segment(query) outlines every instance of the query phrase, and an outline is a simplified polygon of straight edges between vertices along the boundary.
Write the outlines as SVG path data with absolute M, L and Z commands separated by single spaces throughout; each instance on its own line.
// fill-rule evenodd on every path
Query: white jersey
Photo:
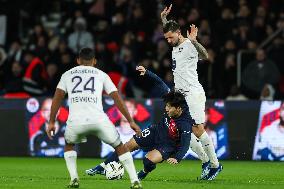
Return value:
M 186 39 L 185 41 L 178 46 L 177 47 L 173 47 L 172 54 L 173 63 L 172 63 L 175 87 L 177 89 L 181 89 L 185 91 L 191 91 L 191 90 L 204 92 L 202 85 L 199 83 L 198 78 L 197 68 L 198 58 L 198 53 L 196 49 L 189 39 Z
M 260 150 L 261 149 L 268 147 L 276 156 L 283 156 L 284 154 L 284 128 L 279 126 L 279 122 L 281 121 L 275 121 L 269 126 L 265 127 L 260 136 L 261 142 Z
M 102 71 L 96 68 L 89 66 L 78 66 L 74 68 L 67 71 L 63 74 L 57 87 L 58 88 L 63 90 L 68 93 L 69 113 L 67 124 L 70 125 L 79 125 L 90 124 L 95 123 L 98 118 L 103 117 L 107 117 L 103 110 L 102 101 L 102 94 L 104 89 L 107 94 L 117 90 L 116 86 L 113 83 L 108 75 Z

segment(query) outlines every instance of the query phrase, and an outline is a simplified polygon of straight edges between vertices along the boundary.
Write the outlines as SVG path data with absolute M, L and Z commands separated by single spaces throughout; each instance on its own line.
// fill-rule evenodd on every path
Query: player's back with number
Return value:
M 103 110 L 102 103 L 102 94 L 104 89 L 107 94 L 117 90 L 115 86 L 107 74 L 100 70 L 91 66 L 77 66 L 63 74 L 59 83 L 57 87 L 68 93 L 69 112 L 68 123 L 72 125 L 77 124 L 88 124 L 93 122 L 102 116 L 106 116 Z

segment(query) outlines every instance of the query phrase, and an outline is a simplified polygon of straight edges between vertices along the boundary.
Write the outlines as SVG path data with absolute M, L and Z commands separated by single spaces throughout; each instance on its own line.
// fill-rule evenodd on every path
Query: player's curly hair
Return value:
M 178 30 L 180 30 L 180 26 L 177 22 L 173 20 L 169 20 L 163 27 L 163 32 L 166 33 L 170 31 L 175 32 Z
M 174 107 L 184 107 L 186 104 L 185 96 L 186 96 L 184 92 L 185 91 L 179 90 L 173 90 L 163 96 L 163 100 L 167 105 L 167 103 Z

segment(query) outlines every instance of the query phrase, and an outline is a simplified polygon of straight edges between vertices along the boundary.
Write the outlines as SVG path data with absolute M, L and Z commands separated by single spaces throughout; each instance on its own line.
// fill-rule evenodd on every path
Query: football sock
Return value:
M 148 158 L 144 157 L 143 160 L 144 167 L 144 171 L 145 173 L 149 173 L 150 172 L 156 168 L 156 164 L 149 160 Z
M 109 155 L 105 161 L 104 161 L 102 166 L 102 162 L 100 165 L 103 167 L 105 167 L 105 165 L 107 165 L 109 163 L 114 161 L 119 162 L 118 156 L 116 152 L 113 152 L 113 153 Z
M 77 156 L 77 152 L 75 151 L 68 151 L 64 153 L 64 158 L 66 162 L 66 165 L 70 175 L 72 181 L 73 180 L 76 178 L 78 179 L 77 167 L 76 162 Z
M 215 154 L 215 149 L 212 141 L 206 132 L 204 132 L 200 137 L 200 142 L 201 142 L 204 149 L 210 161 L 210 165 L 212 168 L 216 168 L 220 165 L 219 164 L 216 153 Z
M 191 136 L 190 147 L 194 153 L 195 152 L 198 156 L 198 158 L 203 162 L 201 163 L 205 163 L 209 161 L 209 159 L 203 148 L 201 143 L 200 143 L 198 138 L 192 133 L 191 132 Z
M 135 167 L 133 162 L 133 158 L 130 152 L 127 152 L 123 154 L 118 157 L 120 162 L 121 162 L 124 167 L 128 173 L 131 183 L 135 183 L 133 182 L 138 181 L 138 177 L 137 176 Z

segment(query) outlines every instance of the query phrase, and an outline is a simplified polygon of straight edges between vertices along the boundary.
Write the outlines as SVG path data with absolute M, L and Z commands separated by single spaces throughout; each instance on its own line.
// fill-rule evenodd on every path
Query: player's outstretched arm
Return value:
M 148 70 L 147 70 L 142 66 L 138 66 L 137 65 L 136 70 L 139 71 L 141 76 L 145 76 L 149 78 L 152 82 L 154 86 L 155 87 L 159 88 L 161 92 L 160 91 L 160 95 L 161 97 L 166 94 L 170 91 L 170 88 L 164 83 L 162 79 L 152 72 Z
M 175 159 L 179 162 L 180 162 L 187 152 L 189 148 L 191 137 L 190 127 L 189 127 L 187 122 L 183 123 L 180 123 L 179 128 L 179 130 L 181 138 L 180 146 L 175 156 Z
M 172 7 L 172 3 L 169 7 L 165 7 L 163 11 L 161 13 L 161 18 L 163 25 L 163 26 L 168 22 L 166 16 L 167 18 L 167 16 L 170 12 Z
M 130 123 L 130 127 L 135 131 L 138 136 L 141 136 L 141 130 L 139 126 L 135 123 L 133 119 L 130 115 L 126 107 L 124 102 L 120 96 L 118 92 L 119 91 L 114 91 L 109 94 L 114 101 L 114 102 L 120 111 L 128 121 Z
M 52 102 L 50 116 L 49 124 L 46 130 L 47 134 L 50 139 L 52 139 L 52 132 L 56 131 L 55 130 L 55 121 L 57 113 L 65 96 L 65 91 L 64 91 L 61 89 L 57 88 L 54 95 Z
M 200 60 L 201 59 L 206 59 L 204 60 L 208 59 L 209 56 L 207 50 L 197 41 L 197 37 L 198 29 L 193 23 L 190 27 L 190 34 L 187 30 L 187 36 L 191 41 L 194 46 L 198 52 Z

